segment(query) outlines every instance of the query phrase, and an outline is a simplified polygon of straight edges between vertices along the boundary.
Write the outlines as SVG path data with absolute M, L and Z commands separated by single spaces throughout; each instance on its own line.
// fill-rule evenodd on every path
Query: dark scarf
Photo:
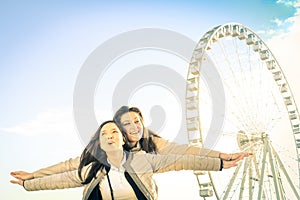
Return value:
M 129 183 L 133 189 L 136 196 L 138 200 L 148 200 L 138 187 L 134 181 L 131 177 L 129 173 L 125 171 L 124 174 L 126 179 Z M 102 200 L 102 195 L 100 189 L 99 189 L 100 187 L 99 182 L 93 189 L 89 197 L 88 196 L 88 200 Z M 110 166 L 108 165 L 107 164 L 105 168 L 110 190 L 112 200 L 114 200 L 113 191 L 110 180 L 109 176 Z M 126 153 L 126 158 L 128 158 L 129 153 Z
M 100 183 L 96 185 L 93 189 L 89 197 L 88 196 L 88 200 L 102 200 L 102 195 L 100 189 L 100 185 L 99 185 Z M 110 165 L 109 167 L 108 163 L 106 163 L 105 168 L 107 176 L 108 176 L 108 172 L 110 171 Z M 110 189 L 111 187 L 110 180 L 109 183 Z M 112 193 L 112 189 L 111 188 L 111 193 Z M 113 197 L 112 195 L 112 199 L 114 199 Z M 108 179 L 109 180 L 109 176 Z

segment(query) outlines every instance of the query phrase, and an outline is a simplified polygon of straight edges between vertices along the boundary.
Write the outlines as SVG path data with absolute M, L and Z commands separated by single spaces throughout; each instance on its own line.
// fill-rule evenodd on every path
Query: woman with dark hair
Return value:
M 216 158 L 220 158 L 226 160 L 234 160 L 244 156 L 244 153 L 229 154 L 225 154 L 218 151 L 187 145 L 189 144 L 180 144 L 168 141 L 159 136 L 152 131 L 148 129 L 144 126 L 144 120 L 141 111 L 136 107 L 122 106 L 115 114 L 113 119 L 121 130 L 125 135 L 127 140 L 124 150 L 133 151 L 143 150 L 150 153 L 169 154 L 178 154 L 182 155 L 184 154 L 201 155 Z
M 41 190 L 60 189 L 84 186 L 85 187 L 83 195 L 83 200 L 116 199 L 157 199 L 157 188 L 152 177 L 154 173 L 161 173 L 169 171 L 182 170 L 202 170 L 217 171 L 237 166 L 237 163 L 233 161 L 223 161 L 218 158 L 211 158 L 203 156 L 187 155 L 164 155 L 141 153 L 145 151 L 140 151 L 140 153 L 130 153 L 127 151 L 123 151 L 123 146 L 125 142 L 123 135 L 117 125 L 112 121 L 107 121 L 102 123 L 82 153 L 78 170 L 70 171 L 58 174 L 51 175 L 24 181 L 21 179 L 10 181 L 15 184 L 23 185 L 26 190 L 31 191 Z
M 205 156 L 213 158 L 219 158 L 223 160 L 228 160 L 236 162 L 244 158 L 244 156 L 248 154 L 247 152 L 243 152 L 228 154 L 213 150 L 209 149 L 202 148 L 195 146 L 191 146 L 187 144 L 180 144 L 168 141 L 159 136 L 152 131 L 147 129 L 144 125 L 143 117 L 141 112 L 137 107 L 122 106 L 115 114 L 113 118 L 117 125 L 125 136 L 126 142 L 124 146 L 124 150 L 132 152 L 137 152 L 142 150 L 148 153 L 168 154 L 191 155 L 198 155 Z M 80 160 L 79 156 L 78 158 L 68 160 L 36 171 L 32 173 L 27 172 L 23 171 L 15 171 L 10 174 L 16 178 L 24 180 L 46 176 L 48 175 L 60 173 L 68 171 L 77 170 L 79 166 Z

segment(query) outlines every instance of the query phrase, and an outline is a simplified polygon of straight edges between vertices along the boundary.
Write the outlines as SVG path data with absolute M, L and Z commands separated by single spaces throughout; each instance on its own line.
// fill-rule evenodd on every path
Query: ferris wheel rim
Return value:
M 195 109 L 197 109 L 198 115 L 198 119 L 192 122 L 190 115 L 186 110 L 186 117 L 188 132 L 189 143 L 193 145 L 198 144 L 203 145 L 202 131 L 201 126 L 199 108 L 199 88 L 200 81 L 196 81 L 197 87 L 194 82 L 190 81 L 193 78 L 200 77 L 200 73 L 203 55 L 210 50 L 210 46 L 214 41 L 212 40 L 218 40 L 220 35 L 217 34 L 225 34 L 221 37 L 233 36 L 229 29 L 230 29 L 234 26 L 238 26 L 239 30 L 244 29 L 246 33 L 253 34 L 257 41 L 259 41 L 261 45 L 261 51 L 262 49 L 269 53 L 269 58 L 265 59 L 272 61 L 282 76 L 283 81 L 286 85 L 285 84 L 285 88 L 289 93 L 290 99 L 294 108 L 294 115 L 296 116 L 297 122 L 293 122 L 291 118 L 289 119 L 292 130 L 293 138 L 295 143 L 295 147 L 297 154 L 297 159 L 300 160 L 300 154 L 299 148 L 297 148 L 296 134 L 296 130 L 293 126 L 297 125 L 300 118 L 297 106 L 291 89 L 279 63 L 267 45 L 254 31 L 242 24 L 238 23 L 225 23 L 227 24 L 217 26 L 206 32 L 197 44 L 194 50 L 189 67 L 187 78 L 186 91 L 186 104 L 188 109 L 189 105 L 193 103 L 198 105 Z M 199 138 L 195 140 L 195 139 L 189 137 L 189 130 L 196 129 L 199 133 Z M 188 95 L 188 91 L 193 87 L 195 91 L 195 87 L 197 88 L 196 98 L 191 101 L 191 97 Z M 198 68 L 195 68 L 195 65 L 193 63 L 197 60 L 198 62 Z M 298 161 L 298 172 L 300 168 L 300 163 Z M 286 112 L 289 112 L 287 105 L 286 107 Z M 248 38 L 248 34 L 244 36 Z M 282 97 L 282 101 L 286 101 Z M 211 178 L 211 182 L 213 185 L 213 181 Z M 229 32 L 226 32 L 228 28 Z M 195 103 L 194 100 L 198 100 Z M 217 194 L 216 190 L 215 192 L 216 196 Z

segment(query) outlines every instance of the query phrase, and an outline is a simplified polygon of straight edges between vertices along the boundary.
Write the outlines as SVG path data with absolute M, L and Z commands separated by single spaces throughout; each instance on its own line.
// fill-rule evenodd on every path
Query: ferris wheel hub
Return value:
M 251 149 L 253 149 L 258 146 L 262 144 L 267 139 L 269 139 L 269 135 L 268 134 L 264 132 L 254 133 L 249 134 L 245 133 L 245 131 L 240 130 L 237 135 L 237 142 L 240 149 L 240 150 L 244 151 L 248 151 Z

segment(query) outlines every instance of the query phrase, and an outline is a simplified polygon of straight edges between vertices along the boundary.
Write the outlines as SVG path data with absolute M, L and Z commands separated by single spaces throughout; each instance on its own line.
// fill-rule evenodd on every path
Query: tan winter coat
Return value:
M 221 162 L 219 158 L 211 158 L 203 156 L 185 155 L 161 155 L 137 153 L 130 153 L 126 161 L 123 166 L 145 197 L 150 200 L 157 200 L 157 190 L 155 182 L 152 177 L 154 173 L 160 173 L 169 171 L 188 170 L 203 170 L 216 171 L 220 170 Z M 81 181 L 76 170 L 63 173 L 46 176 L 25 181 L 24 184 L 24 188 L 29 191 L 57 189 L 70 188 L 82 186 Z M 88 198 L 94 188 L 102 181 L 105 174 L 105 169 L 97 173 L 97 177 L 92 180 L 89 184 L 84 185 L 85 187 L 83 194 L 83 200 L 89 199 Z M 83 179 L 87 176 L 90 166 L 83 169 Z
M 189 155 L 195 155 L 206 156 L 214 158 L 219 158 L 219 156 L 220 152 L 218 151 L 211 150 L 194 146 L 190 146 L 187 144 L 181 144 L 170 142 L 164 139 L 159 137 L 153 136 L 153 141 L 156 145 L 158 153 L 164 155 L 168 154 Z M 72 159 L 56 164 L 52 166 L 41 169 L 33 173 L 35 178 L 41 177 L 54 174 L 70 171 L 77 170 L 80 162 L 80 157 L 75 157 L 77 158 Z

